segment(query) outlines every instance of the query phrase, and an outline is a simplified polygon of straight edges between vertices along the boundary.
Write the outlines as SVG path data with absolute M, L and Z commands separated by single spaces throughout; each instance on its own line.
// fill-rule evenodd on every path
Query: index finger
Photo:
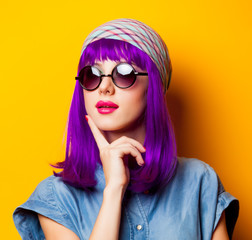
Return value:
M 105 138 L 100 130 L 99 130 L 90 116 L 86 115 L 85 117 L 86 117 L 88 123 L 91 130 L 91 132 L 92 132 L 99 149 L 101 149 L 107 146 L 108 145 L 109 145 L 108 141 Z

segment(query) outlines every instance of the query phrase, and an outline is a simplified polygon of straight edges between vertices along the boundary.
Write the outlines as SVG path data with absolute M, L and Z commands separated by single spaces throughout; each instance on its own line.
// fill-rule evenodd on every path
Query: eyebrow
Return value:
M 100 67 L 102 64 L 103 63 L 99 63 L 95 62 L 94 65 L 96 65 Z
M 118 61 L 118 65 L 120 63 L 127 63 L 133 66 L 141 68 L 134 62 L 131 62 L 129 63 L 126 61 Z M 99 66 L 99 68 L 102 64 L 103 63 L 95 62 L 94 61 L 94 65 Z M 115 62 L 117 62 L 116 60 Z

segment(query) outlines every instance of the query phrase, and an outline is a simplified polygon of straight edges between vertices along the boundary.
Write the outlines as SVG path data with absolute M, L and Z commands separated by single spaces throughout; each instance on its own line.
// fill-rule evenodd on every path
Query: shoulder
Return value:
M 192 227 L 193 230 L 195 225 L 200 224 L 200 231 L 202 232 L 202 236 L 209 236 L 209 240 L 212 236 L 212 232 L 216 227 L 224 210 L 225 210 L 227 218 L 226 219 L 229 236 L 231 236 L 238 216 L 239 207 L 237 199 L 223 189 L 224 188 L 215 170 L 208 164 L 196 158 L 192 158 L 178 157 L 178 163 L 175 175 L 167 185 L 158 197 L 159 201 L 159 204 L 163 204 L 169 208 L 167 212 L 170 214 L 174 213 L 174 216 L 185 216 L 185 228 Z M 181 222 L 181 219 L 177 220 Z
M 182 157 L 178 157 L 178 169 L 184 171 L 189 171 L 198 172 L 200 174 L 204 174 L 206 172 L 210 171 L 214 171 L 212 167 L 206 163 L 196 158 L 190 158 Z
M 202 223 L 202 226 L 205 225 L 207 230 L 207 222 L 211 220 L 213 225 L 213 229 L 215 229 L 224 210 L 226 210 L 226 220 L 229 236 L 231 236 L 238 216 L 239 208 L 239 203 L 237 199 L 227 192 L 225 190 L 218 175 L 212 167 L 208 164 L 198 159 L 192 158 L 178 157 L 178 166 L 176 174 L 173 180 L 172 186 L 175 185 L 177 189 L 182 189 L 182 192 L 190 195 L 195 194 L 195 198 L 199 209 Z
M 57 177 L 53 175 L 52 175 L 48 177 L 43 180 L 37 185 L 36 189 L 38 189 L 43 192 L 44 191 L 45 191 L 49 188 L 50 190 L 55 187 L 66 188 L 67 186 L 67 184 L 62 181 L 61 177 Z
M 47 203 L 47 204 L 56 206 L 59 208 L 64 207 L 62 208 L 68 209 L 76 204 L 81 204 L 85 201 L 89 201 L 93 197 L 100 197 L 100 196 L 105 185 L 105 181 L 104 176 L 102 170 L 98 169 L 96 173 L 95 177 L 97 181 L 97 185 L 93 188 L 89 190 L 90 189 L 84 189 L 77 187 L 73 186 L 73 184 L 68 184 L 67 182 L 63 181 L 61 177 L 57 177 L 53 175 L 48 177 L 39 183 L 29 199 L 29 201 L 42 201 Z
M 15 210 L 14 215 L 18 213 L 20 211 L 27 210 L 42 214 L 45 211 L 49 211 L 58 212 L 62 215 L 66 214 L 63 209 L 60 203 L 60 196 L 63 195 L 67 191 L 68 187 L 59 177 L 56 177 L 52 175 L 48 177 L 39 183 L 35 189 L 26 202 L 21 205 Z
M 210 194 L 211 197 L 215 197 L 214 201 L 216 201 L 218 196 L 225 191 L 225 190 L 217 174 L 213 168 L 208 164 L 196 158 L 192 158 L 178 157 L 178 164 L 176 172 L 173 178 L 168 186 L 168 188 L 180 189 L 184 193 L 190 194 L 194 193 L 200 198 Z
M 169 183 L 165 186 L 164 192 L 167 196 L 174 197 L 174 199 L 182 198 L 183 199 L 190 198 L 197 202 L 201 199 L 207 194 L 211 194 L 212 197 L 215 196 L 215 199 L 212 200 L 216 202 L 217 195 L 224 191 L 224 189 L 214 169 L 204 162 L 195 158 L 178 157 L 178 163 L 177 168 L 175 174 Z
M 80 210 L 79 208 L 80 206 L 85 207 L 83 204 L 89 201 L 92 196 L 95 197 L 97 194 L 97 188 L 93 189 L 93 191 L 86 189 L 84 189 L 73 186 L 62 180 L 62 178 L 52 175 L 39 183 L 35 190 L 32 194 L 29 200 L 30 200 L 34 197 L 37 200 L 43 201 L 49 205 L 52 205 L 58 208 L 62 213 L 67 214 L 71 214 L 72 212 L 76 212 Z
M 34 191 L 26 202 L 16 208 L 13 214 L 13 219 L 17 229 L 24 240 L 25 239 L 44 239 L 44 235 L 39 223 L 38 214 L 42 215 L 64 226 L 77 234 L 76 224 L 73 220 L 71 216 L 72 212 L 72 206 L 71 204 L 75 196 L 77 190 L 62 181 L 60 177 L 50 176 L 39 183 Z M 34 234 L 32 238 L 28 237 L 30 233 Z
M 217 187 L 221 187 L 219 183 L 220 182 L 217 174 L 213 168 L 208 164 L 198 159 L 194 158 L 192 158 L 178 157 L 178 164 L 177 171 L 175 177 L 190 183 L 190 181 L 194 181 L 194 183 L 202 184 L 205 181 L 207 181 L 213 185 Z M 219 189 L 223 191 L 225 190 L 223 189 Z
M 35 190 L 30 197 L 29 200 L 36 200 L 48 202 L 56 201 L 57 196 L 60 195 L 64 194 L 64 192 L 69 191 L 70 186 L 66 184 L 62 181 L 60 177 L 56 177 L 53 175 L 52 175 L 40 182 L 37 186 Z
M 64 185 L 63 184 L 59 177 L 54 177 L 56 176 L 52 175 L 41 181 L 37 186 L 35 190 L 32 195 L 35 193 L 39 196 L 48 195 L 53 194 L 53 193 L 55 186 L 62 185 Z

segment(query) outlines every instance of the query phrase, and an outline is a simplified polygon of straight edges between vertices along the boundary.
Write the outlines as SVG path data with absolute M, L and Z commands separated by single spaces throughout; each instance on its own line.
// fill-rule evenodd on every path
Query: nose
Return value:
M 111 95 L 114 94 L 115 90 L 115 85 L 113 83 L 111 75 L 107 75 L 102 77 L 102 80 L 99 86 L 99 93 L 102 94 L 107 94 Z

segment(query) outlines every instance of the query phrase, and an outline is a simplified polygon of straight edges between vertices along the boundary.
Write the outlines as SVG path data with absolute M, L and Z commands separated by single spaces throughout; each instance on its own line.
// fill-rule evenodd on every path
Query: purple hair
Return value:
M 163 87 L 159 72 L 156 66 L 147 54 L 134 46 L 124 41 L 108 39 L 102 39 L 92 43 L 87 46 L 80 59 L 78 67 L 78 73 L 85 66 L 89 64 L 92 65 L 97 61 L 109 60 L 119 61 L 123 59 L 129 63 L 133 62 L 143 70 L 147 69 L 149 81 L 147 96 L 147 106 L 143 117 L 146 128 L 146 135 L 144 145 L 146 148 L 146 153 L 142 155 L 145 162 L 144 166 L 130 169 L 130 183 L 127 189 L 137 192 L 142 192 L 146 190 L 155 190 L 163 186 L 169 182 L 175 172 L 177 164 L 177 156 L 175 138 L 171 120 L 168 111 L 164 94 Z M 84 101 L 83 90 L 78 81 L 76 83 L 68 118 L 68 124 L 65 160 L 56 164 L 54 167 L 64 169 L 59 173 L 53 173 L 57 176 L 59 176 L 68 184 L 85 189 L 96 186 L 95 173 L 97 164 L 101 164 L 98 148 L 92 133 L 85 119 L 86 111 Z

